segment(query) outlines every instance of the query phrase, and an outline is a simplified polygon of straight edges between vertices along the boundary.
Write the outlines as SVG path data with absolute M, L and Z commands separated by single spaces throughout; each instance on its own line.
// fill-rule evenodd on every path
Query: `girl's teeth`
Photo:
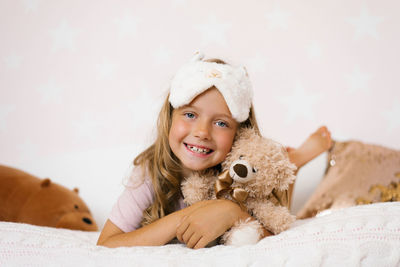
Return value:
M 200 153 L 205 154 L 207 154 L 209 151 L 209 149 L 204 149 L 192 146 L 188 146 L 191 151 Z

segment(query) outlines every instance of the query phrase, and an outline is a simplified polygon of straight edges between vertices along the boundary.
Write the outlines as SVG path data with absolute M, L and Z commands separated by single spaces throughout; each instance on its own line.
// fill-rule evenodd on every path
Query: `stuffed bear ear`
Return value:
M 47 187 L 51 184 L 51 180 L 49 178 L 45 178 L 41 183 L 41 187 Z
M 294 167 L 292 172 L 291 170 L 287 173 L 283 174 L 281 178 L 278 183 L 278 187 L 280 191 L 288 190 L 290 184 L 294 183 L 296 177 L 294 174 L 295 169 Z
M 204 53 L 203 53 L 200 51 L 196 51 L 190 61 L 193 62 L 201 61 L 204 57 Z
M 74 188 L 73 191 L 77 194 L 79 194 L 79 189 L 78 188 Z

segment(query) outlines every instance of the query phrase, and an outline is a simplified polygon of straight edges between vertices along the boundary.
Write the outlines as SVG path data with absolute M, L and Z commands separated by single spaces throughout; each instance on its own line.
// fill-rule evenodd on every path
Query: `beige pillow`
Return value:
M 356 141 L 351 141 L 347 142 L 335 142 L 334 146 L 329 153 L 329 161 L 327 170 L 325 176 L 315 191 L 297 215 L 299 219 L 311 217 L 324 210 L 329 209 L 337 209 L 362 204 L 389 201 L 400 201 L 400 151 L 391 149 L 376 145 L 366 144 Z

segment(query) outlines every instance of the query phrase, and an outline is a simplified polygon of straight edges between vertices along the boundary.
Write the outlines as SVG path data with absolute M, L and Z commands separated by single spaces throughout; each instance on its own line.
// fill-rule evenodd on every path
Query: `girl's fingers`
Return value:
M 196 233 L 192 230 L 193 229 L 187 228 L 185 232 L 183 233 L 182 238 L 183 242 L 186 244 L 190 241 L 191 237 Z
M 194 248 L 195 246 L 202 237 L 201 235 L 194 233 L 186 243 L 186 246 L 189 248 Z
M 204 248 L 210 241 L 209 242 L 206 238 L 202 237 L 201 237 L 193 248 L 195 249 Z
M 177 239 L 181 242 L 184 242 L 182 238 L 182 236 L 186 231 L 189 226 L 189 223 L 184 219 L 186 218 L 185 216 L 177 227 L 176 234 Z

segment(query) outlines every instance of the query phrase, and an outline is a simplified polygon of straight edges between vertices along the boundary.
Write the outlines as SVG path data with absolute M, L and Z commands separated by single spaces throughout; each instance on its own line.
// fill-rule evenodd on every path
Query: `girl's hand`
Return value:
M 232 227 L 235 222 L 240 219 L 245 219 L 251 216 L 246 213 L 247 212 L 242 211 L 238 205 L 228 200 L 207 200 L 205 205 L 202 205 L 189 214 L 183 217 L 182 221 L 178 226 L 176 236 L 182 242 L 186 243 L 187 247 L 196 249 L 205 247 L 210 242 L 222 235 L 225 231 Z

